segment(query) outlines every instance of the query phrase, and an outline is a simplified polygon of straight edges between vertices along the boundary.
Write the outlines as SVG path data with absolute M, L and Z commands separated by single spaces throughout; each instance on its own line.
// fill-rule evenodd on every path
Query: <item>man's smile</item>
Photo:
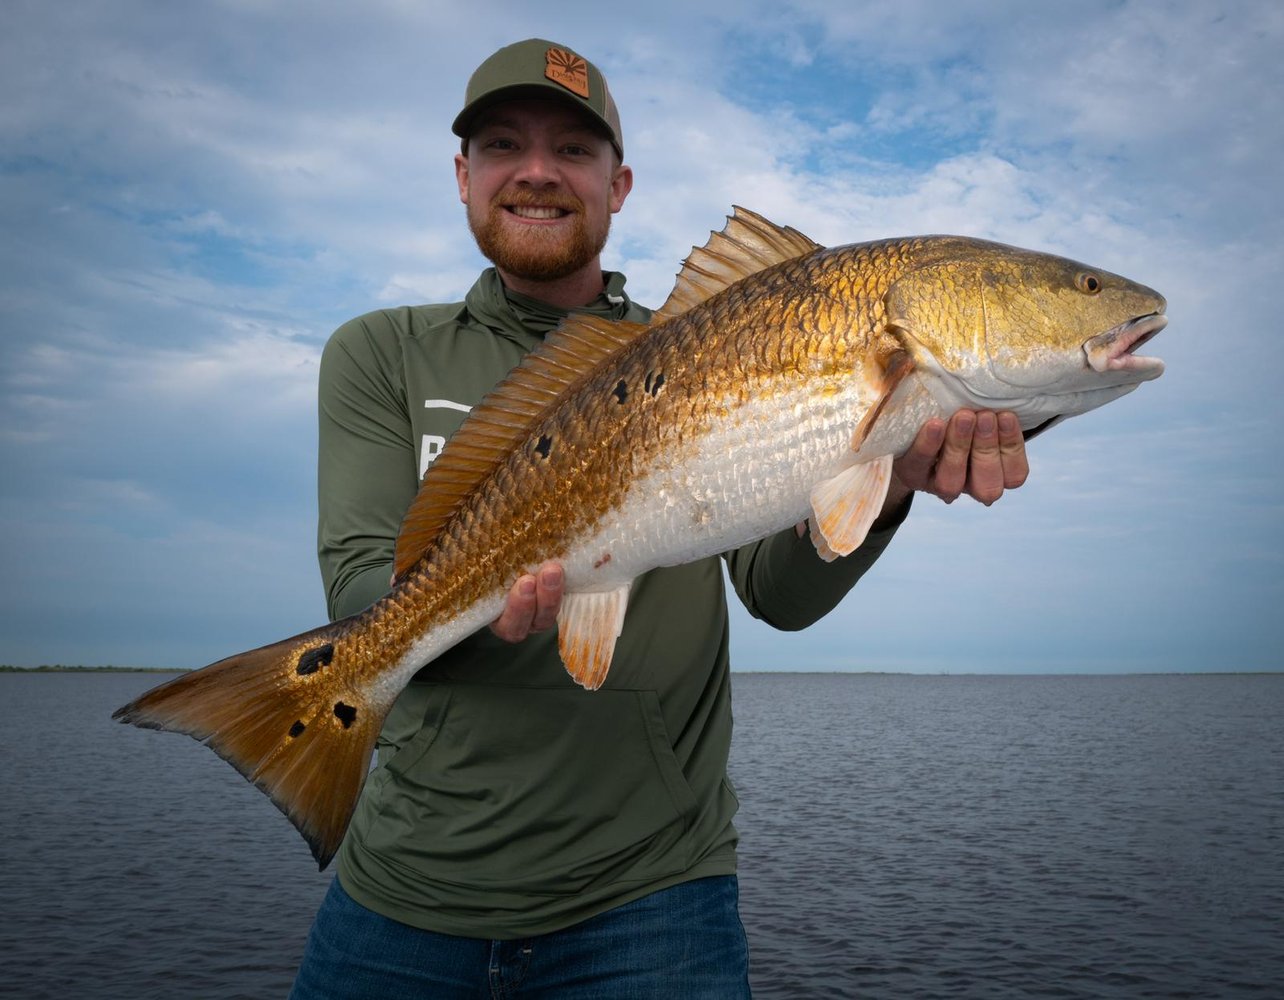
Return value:
M 515 205 L 505 205 L 506 210 L 521 218 L 533 220 L 552 220 L 571 214 L 565 209 L 553 206 Z

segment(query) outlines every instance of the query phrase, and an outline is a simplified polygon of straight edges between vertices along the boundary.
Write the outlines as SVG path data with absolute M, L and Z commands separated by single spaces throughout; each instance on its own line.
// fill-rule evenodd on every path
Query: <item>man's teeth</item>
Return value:
M 540 220 L 557 218 L 565 214 L 564 210 L 553 207 L 523 206 L 513 206 L 510 210 L 515 214 L 521 217 Z

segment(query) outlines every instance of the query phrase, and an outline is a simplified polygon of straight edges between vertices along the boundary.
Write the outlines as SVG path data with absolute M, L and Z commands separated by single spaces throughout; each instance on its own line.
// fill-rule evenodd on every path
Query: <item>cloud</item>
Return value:
M 0 45 L 0 188 L 0 459 L 10 473 L 0 493 L 7 563 L 31 568 L 6 583 L 0 659 L 195 663 L 305 621 L 320 608 L 312 554 L 315 363 L 325 336 L 343 320 L 377 306 L 462 297 L 480 265 L 455 194 L 449 127 L 468 73 L 492 48 L 524 36 L 549 35 L 581 47 L 607 69 L 624 114 L 626 151 L 638 179 L 604 259 L 629 274 L 632 294 L 654 304 L 667 296 L 680 260 L 737 202 L 830 244 L 919 232 L 960 232 L 1060 252 L 1150 283 L 1168 295 L 1171 325 L 1154 346 L 1170 365 L 1162 380 L 1033 444 L 1032 482 L 991 511 L 923 502 L 872 580 L 816 630 L 788 639 L 737 628 L 737 655 L 753 666 L 794 663 L 931 667 L 935 661 L 1027 665 L 1041 655 L 1126 666 L 1213 655 L 1268 660 L 1270 607 L 1281 598 L 1279 474 L 1270 461 L 1282 412 L 1274 298 L 1281 270 L 1284 125 L 1273 111 L 1284 91 L 1284 14 L 1273 4 L 888 4 L 649 4 L 622 33 L 577 1 L 558 14 L 487 0 L 454 9 L 403 2 L 267 4 L 228 1 L 200 6 L 15 3 Z M 1096 618 L 1101 580 L 1116 583 L 1131 614 Z M 927 598 L 943 609 L 934 628 L 919 628 L 917 608 Z M 994 600 L 1006 609 L 1004 652 L 994 652 Z

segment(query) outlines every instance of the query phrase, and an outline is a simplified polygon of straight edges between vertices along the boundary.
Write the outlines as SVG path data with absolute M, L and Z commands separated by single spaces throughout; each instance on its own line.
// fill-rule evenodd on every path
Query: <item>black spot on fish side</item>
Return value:
M 296 669 L 297 675 L 306 675 L 314 673 L 323 666 L 329 665 L 333 658 L 334 648 L 332 644 L 325 645 L 306 651 L 300 656 Z
M 355 721 L 357 716 L 357 709 L 340 701 L 335 704 L 334 709 L 334 714 L 342 724 L 345 729 L 349 729 Z
M 552 438 L 546 435 L 541 435 L 535 447 L 536 452 L 543 458 L 548 458 L 551 450 Z
M 296 738 L 302 734 L 306 730 L 306 725 L 300 720 L 296 720 L 290 728 L 289 731 L 289 737 Z
M 624 404 L 628 397 L 628 388 L 625 380 L 621 379 L 616 386 L 612 394 L 615 395 L 620 404 Z

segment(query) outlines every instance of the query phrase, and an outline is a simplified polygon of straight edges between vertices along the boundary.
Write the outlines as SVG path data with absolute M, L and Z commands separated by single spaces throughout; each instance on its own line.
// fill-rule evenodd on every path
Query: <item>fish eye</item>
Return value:
M 1076 286 L 1083 292 L 1090 295 L 1095 295 L 1102 289 L 1102 283 L 1098 276 L 1090 272 L 1080 272 L 1075 279 Z

